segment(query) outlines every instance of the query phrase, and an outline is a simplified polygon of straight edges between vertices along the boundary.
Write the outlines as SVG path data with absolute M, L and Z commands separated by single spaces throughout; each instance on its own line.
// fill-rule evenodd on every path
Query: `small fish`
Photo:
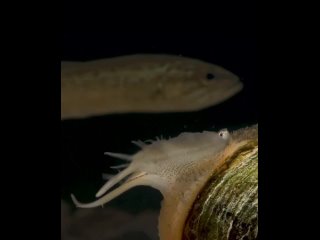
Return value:
M 237 76 L 229 71 L 219 66 L 196 59 L 178 56 L 159 54 L 138 54 L 136 55 L 122 56 L 106 59 L 83 62 L 61 62 L 61 119 L 80 118 L 109 114 L 124 113 L 149 113 L 172 112 L 182 112 L 197 111 L 212 106 L 216 105 L 228 99 L 240 91 L 244 87 Z

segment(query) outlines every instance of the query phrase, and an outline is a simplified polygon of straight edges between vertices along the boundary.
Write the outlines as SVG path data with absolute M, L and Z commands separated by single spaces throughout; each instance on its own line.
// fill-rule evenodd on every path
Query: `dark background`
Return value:
M 62 149 L 61 156 L 62 171 L 61 188 L 61 197 L 70 203 L 70 193 L 74 193 L 80 201 L 87 202 L 95 199 L 94 195 L 104 182 L 101 178 L 101 173 L 118 173 L 108 167 L 124 162 L 103 155 L 104 151 L 127 153 L 131 154 L 139 149 L 130 142 L 134 140 L 145 140 L 162 135 L 166 137 L 173 137 L 184 131 L 218 130 L 226 127 L 231 130 L 258 123 L 258 98 L 257 91 L 259 79 L 257 72 L 257 59 L 256 38 L 253 32 L 241 34 L 228 32 L 224 33 L 216 31 L 164 32 L 166 31 L 152 32 L 129 31 L 125 32 L 104 31 L 96 32 L 88 31 L 76 32 L 66 26 L 62 38 L 62 53 L 61 60 L 75 61 L 80 60 L 87 60 L 139 53 L 155 53 L 180 54 L 184 56 L 196 58 L 220 65 L 238 75 L 244 84 L 243 91 L 219 105 L 198 112 L 184 113 L 156 114 L 129 114 L 109 115 L 78 120 L 61 121 L 61 145 Z M 162 197 L 158 191 L 147 187 L 137 187 L 120 196 L 107 205 L 136 214 L 149 208 L 159 210 Z
M 64 32 L 63 37 L 63 42 L 62 60 L 89 60 L 138 53 L 156 53 L 179 54 L 190 57 L 197 58 L 222 66 L 238 75 L 244 84 L 242 92 L 221 104 L 202 111 L 189 113 L 151 114 L 133 114 L 111 115 L 79 120 L 62 121 L 62 195 L 67 196 L 72 190 L 71 185 L 80 182 L 78 178 L 96 180 L 101 179 L 101 172 L 108 171 L 108 166 L 117 163 L 117 161 L 103 155 L 104 151 L 131 153 L 138 149 L 129 142 L 139 139 L 144 140 L 162 135 L 169 137 L 174 136 L 182 131 L 201 131 L 211 129 L 217 129 L 225 127 L 233 128 L 258 123 L 258 109 L 257 90 L 258 80 L 256 72 L 256 39 L 252 36 L 234 36 L 219 34 L 212 32 L 168 33 L 164 32 L 154 33 L 141 32 L 123 33 L 107 32 L 101 33 L 78 33 Z

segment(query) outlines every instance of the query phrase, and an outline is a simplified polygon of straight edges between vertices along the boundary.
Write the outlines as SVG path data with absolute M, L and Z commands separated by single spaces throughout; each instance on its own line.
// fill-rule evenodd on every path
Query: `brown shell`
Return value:
M 216 169 L 198 195 L 190 211 L 185 224 L 182 239 L 189 240 L 204 240 L 208 239 L 212 240 L 216 240 L 257 239 L 258 233 L 258 145 L 257 124 L 255 127 L 240 130 L 233 134 L 235 141 L 244 140 L 247 142 L 240 147 L 226 160 L 224 165 L 218 169 Z

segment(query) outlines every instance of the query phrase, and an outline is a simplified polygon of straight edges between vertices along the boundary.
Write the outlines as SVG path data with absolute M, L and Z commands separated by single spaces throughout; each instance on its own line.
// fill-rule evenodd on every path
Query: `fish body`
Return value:
M 109 114 L 124 113 L 149 113 L 172 112 L 187 112 L 200 110 L 221 103 L 239 92 L 243 86 L 238 77 L 229 71 L 219 66 L 196 59 L 178 56 L 161 54 L 135 54 L 137 55 L 122 56 L 106 59 L 83 62 L 61 62 L 61 119 L 80 118 Z

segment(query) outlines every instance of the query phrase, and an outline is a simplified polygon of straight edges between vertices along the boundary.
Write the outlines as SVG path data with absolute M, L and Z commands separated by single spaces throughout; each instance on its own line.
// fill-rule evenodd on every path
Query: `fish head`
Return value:
M 214 64 L 208 63 L 201 61 L 195 60 L 184 65 L 185 71 L 188 71 L 190 73 L 185 79 L 183 89 L 184 94 L 182 99 L 186 105 L 189 104 L 190 108 L 201 109 L 216 105 L 230 98 L 242 90 L 243 85 L 239 77 L 230 71 L 220 66 Z

